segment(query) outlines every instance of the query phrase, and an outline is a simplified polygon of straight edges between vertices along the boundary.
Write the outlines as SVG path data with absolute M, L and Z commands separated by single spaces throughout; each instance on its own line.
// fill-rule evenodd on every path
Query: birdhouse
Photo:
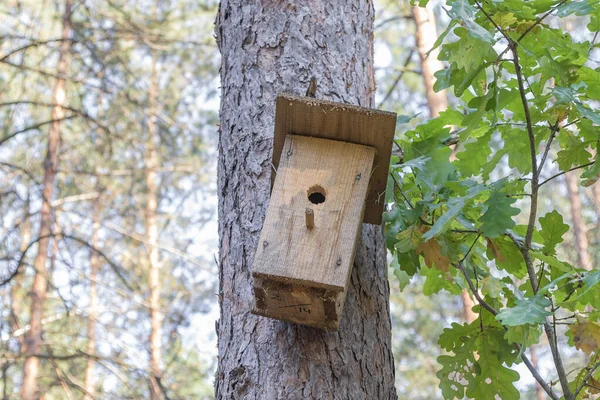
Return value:
M 305 97 L 278 95 L 276 105 L 275 130 L 273 152 L 274 177 L 272 184 L 271 196 L 253 265 L 254 295 L 253 314 L 326 329 L 338 329 L 362 222 L 381 225 L 389 163 L 395 128 L 396 114 Z

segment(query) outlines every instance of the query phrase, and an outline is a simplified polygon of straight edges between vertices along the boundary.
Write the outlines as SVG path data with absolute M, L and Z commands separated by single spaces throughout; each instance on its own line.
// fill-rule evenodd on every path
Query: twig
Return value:
M 595 161 L 593 161 L 588 163 L 574 167 L 566 171 L 563 171 L 554 175 L 540 183 L 537 187 L 540 187 L 552 180 L 560 176 L 572 171 L 583 168 L 593 165 Z
M 597 368 L 600 367 L 600 362 L 597 362 L 593 367 L 589 368 L 588 374 L 586 374 L 586 376 L 583 380 L 583 381 L 577 388 L 574 393 L 574 395 L 576 398 L 581 391 L 585 386 L 586 386 L 587 382 L 591 377 Z
M 516 348 L 521 352 L 521 357 L 527 367 L 532 375 L 552 400 L 559 400 L 559 397 L 554 393 L 552 389 L 544 380 L 540 375 L 536 369 L 531 363 L 525 354 L 520 351 L 520 346 L 517 344 L 515 344 Z M 493 307 L 482 298 L 476 289 L 471 280 L 466 273 L 461 261 L 457 264 L 452 264 L 456 267 L 457 265 L 463 274 L 471 291 L 477 300 L 479 304 L 483 307 L 493 315 L 495 316 L 499 313 Z
M 547 143 L 541 160 L 539 165 L 538 172 L 538 178 L 541 173 L 548 154 L 552 143 L 556 134 L 560 131 L 560 128 L 557 121 L 554 125 L 550 126 L 550 128 L 551 132 Z
M 396 88 L 402 78 L 403 74 L 404 74 L 405 70 L 401 70 L 397 77 L 388 91 L 381 102 L 379 103 L 378 108 L 380 108 L 388 99 Z M 406 68 L 410 62 L 415 50 L 413 47 L 410 52 L 403 65 L 404 68 Z

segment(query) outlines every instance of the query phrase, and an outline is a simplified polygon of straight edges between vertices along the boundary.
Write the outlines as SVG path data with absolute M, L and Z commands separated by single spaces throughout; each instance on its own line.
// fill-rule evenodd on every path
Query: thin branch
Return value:
M 56 122 L 59 122 L 71 119 L 77 116 L 75 115 L 71 115 L 62 118 L 56 119 L 47 120 L 40 123 L 29 126 L 17 131 L 10 134 L 4 137 L 0 138 L 0 145 L 18 135 L 25 132 L 32 130 L 38 129 L 43 126 L 49 124 Z
M 100 192 L 94 192 L 90 193 L 87 193 L 69 196 L 59 199 L 52 201 L 51 206 L 52 208 L 56 208 L 61 206 L 67 203 L 83 201 L 96 199 L 100 196 Z
M 555 124 L 550 126 L 550 130 L 551 132 L 548 140 L 541 160 L 539 165 L 538 172 L 538 176 L 541 174 L 543 167 L 550 149 L 552 143 L 556 135 L 560 130 L 560 128 L 557 121 Z
M 592 367 L 587 369 L 589 369 L 589 370 L 582 382 L 577 388 L 574 393 L 574 395 L 576 398 L 581 391 L 586 385 L 588 381 L 592 376 L 596 369 L 600 367 L 600 362 L 598 362 Z
M 530 361 L 524 353 L 520 351 L 520 347 L 517 343 L 515 346 L 521 353 L 521 357 L 527 367 L 532 375 L 552 400 L 559 400 L 559 398 L 554 392 L 550 386 L 544 380 Z M 468 276 L 461 261 L 457 264 L 452 264 L 460 269 L 472 293 L 475 297 L 480 305 L 483 307 L 493 315 L 496 316 L 499 312 L 483 299 Z
M 378 107 L 381 107 L 388 99 L 396 88 L 402 78 L 402 77 L 405 72 L 405 70 L 401 70 L 400 72 L 386 94 L 383 99 L 379 104 Z M 407 68 L 410 62 L 415 50 L 414 48 L 411 48 L 410 52 L 403 65 L 404 68 Z
M 563 171 L 554 175 L 540 183 L 538 186 L 540 187 L 552 180 L 558 177 L 567 173 L 575 170 L 580 169 L 593 165 L 595 161 L 593 161 L 588 163 L 574 167 L 566 171 Z

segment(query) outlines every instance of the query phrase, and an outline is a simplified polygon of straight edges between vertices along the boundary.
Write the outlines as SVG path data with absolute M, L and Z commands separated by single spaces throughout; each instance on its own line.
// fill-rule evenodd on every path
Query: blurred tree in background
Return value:
M 0 28 L 0 190 L 2 281 L 1 369 L 4 398 L 55 398 L 153 398 L 212 397 L 212 362 L 201 356 L 203 343 L 189 327 L 195 315 L 208 311 L 214 299 L 214 261 L 199 248 L 206 245 L 201 228 L 213 217 L 213 206 L 207 202 L 214 190 L 211 164 L 217 115 L 210 103 L 216 101 L 217 56 L 211 34 L 216 3 L 191 1 L 63 1 L 10 1 L 0 6 L 3 24 Z

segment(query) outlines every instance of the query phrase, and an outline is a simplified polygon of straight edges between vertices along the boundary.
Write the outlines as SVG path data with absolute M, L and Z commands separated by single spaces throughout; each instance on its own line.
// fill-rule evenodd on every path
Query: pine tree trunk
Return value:
M 422 75 L 424 80 L 426 96 L 431 119 L 439 116 L 440 112 L 445 111 L 448 105 L 447 95 L 445 90 L 436 93 L 433 89 L 435 81 L 434 73 L 445 68 L 443 64 L 438 58 L 439 49 L 434 49 L 427 57 L 427 52 L 432 49 L 437 38 L 437 32 L 434 14 L 432 8 L 431 1 L 426 7 L 412 6 L 412 12 L 416 28 L 415 34 L 417 46 L 421 61 L 421 65 Z
M 71 14 L 72 0 L 65 0 L 65 7 L 62 22 L 62 40 L 59 50 L 59 59 L 56 72 L 57 77 L 53 91 L 52 123 L 49 130 L 47 152 L 44 164 L 44 173 L 39 237 L 37 254 L 34 262 L 35 274 L 31 292 L 30 327 L 25 340 L 26 346 L 21 396 L 22 400 L 32 400 L 38 397 L 38 380 L 40 361 L 37 356 L 40 352 L 42 341 L 42 323 L 44 304 L 47 288 L 47 271 L 46 264 L 48 256 L 48 248 L 51 234 L 53 186 L 58 167 L 60 138 L 60 119 L 64 118 L 65 112 L 63 108 L 66 99 L 65 78 L 69 65 L 68 55 L 71 49 L 70 35 L 71 31 Z
M 158 227 L 157 216 L 159 183 L 157 173 L 159 158 L 157 147 L 159 138 L 157 121 L 158 105 L 158 87 L 157 56 L 153 51 L 152 58 L 151 80 L 148 94 L 149 104 L 147 125 L 148 131 L 145 153 L 145 164 L 146 170 L 145 177 L 147 193 L 145 215 L 145 237 L 148 256 L 149 278 L 149 301 L 151 330 L 149 338 L 150 364 L 150 400 L 162 400 L 160 380 L 162 374 L 161 369 L 162 355 L 161 348 L 162 326 L 163 317 L 161 312 L 160 299 L 160 263 L 157 245 L 158 241 Z
M 574 229 L 575 246 L 577 251 L 579 267 L 588 270 L 593 269 L 592 261 L 590 256 L 587 235 L 587 230 L 582 215 L 582 205 L 579 190 L 578 177 L 572 172 L 565 173 L 565 177 L 568 193 L 568 197 L 571 209 L 571 214 L 572 226 Z
M 23 280 L 23 275 L 24 263 L 18 267 L 22 270 L 13 278 L 10 294 L 11 304 L 10 322 L 11 330 L 13 333 L 22 327 L 20 322 L 21 314 L 24 308 L 22 302 L 21 295 Z M 20 255 L 22 255 L 28 248 L 31 238 L 31 221 L 29 216 L 30 208 L 29 200 L 28 202 L 27 200 L 25 210 L 25 219 L 22 224 L 23 228 L 21 234 Z M 19 337 L 19 349 L 21 352 L 25 351 L 24 344 L 22 337 Z
M 269 198 L 275 98 L 278 91 L 304 95 L 313 75 L 317 81 L 317 98 L 372 107 L 375 88 L 373 68 L 373 7 L 371 2 L 355 0 L 336 0 L 313 2 L 252 2 L 238 1 L 222 1 L 216 23 L 217 39 L 222 56 L 221 75 L 222 88 L 218 183 L 219 190 L 220 280 L 221 316 L 217 325 L 219 354 L 215 390 L 217 399 L 396 399 L 389 308 L 389 290 L 382 226 L 363 225 L 340 327 L 337 332 L 327 332 L 249 314 L 252 303 L 251 274 L 253 259 Z
M 101 210 L 100 198 L 96 198 L 93 204 L 93 218 L 92 233 L 90 241 L 91 248 L 90 251 L 90 280 L 89 301 L 87 327 L 87 339 L 86 354 L 93 356 L 96 354 L 96 323 L 98 315 L 97 310 L 97 284 L 98 274 L 101 265 L 97 251 L 95 250 L 98 246 L 98 234 L 100 226 Z M 95 389 L 94 371 L 95 365 L 95 358 L 88 356 L 86 363 L 86 367 L 84 377 L 84 387 L 87 392 L 83 400 L 90 400 L 94 399 Z

